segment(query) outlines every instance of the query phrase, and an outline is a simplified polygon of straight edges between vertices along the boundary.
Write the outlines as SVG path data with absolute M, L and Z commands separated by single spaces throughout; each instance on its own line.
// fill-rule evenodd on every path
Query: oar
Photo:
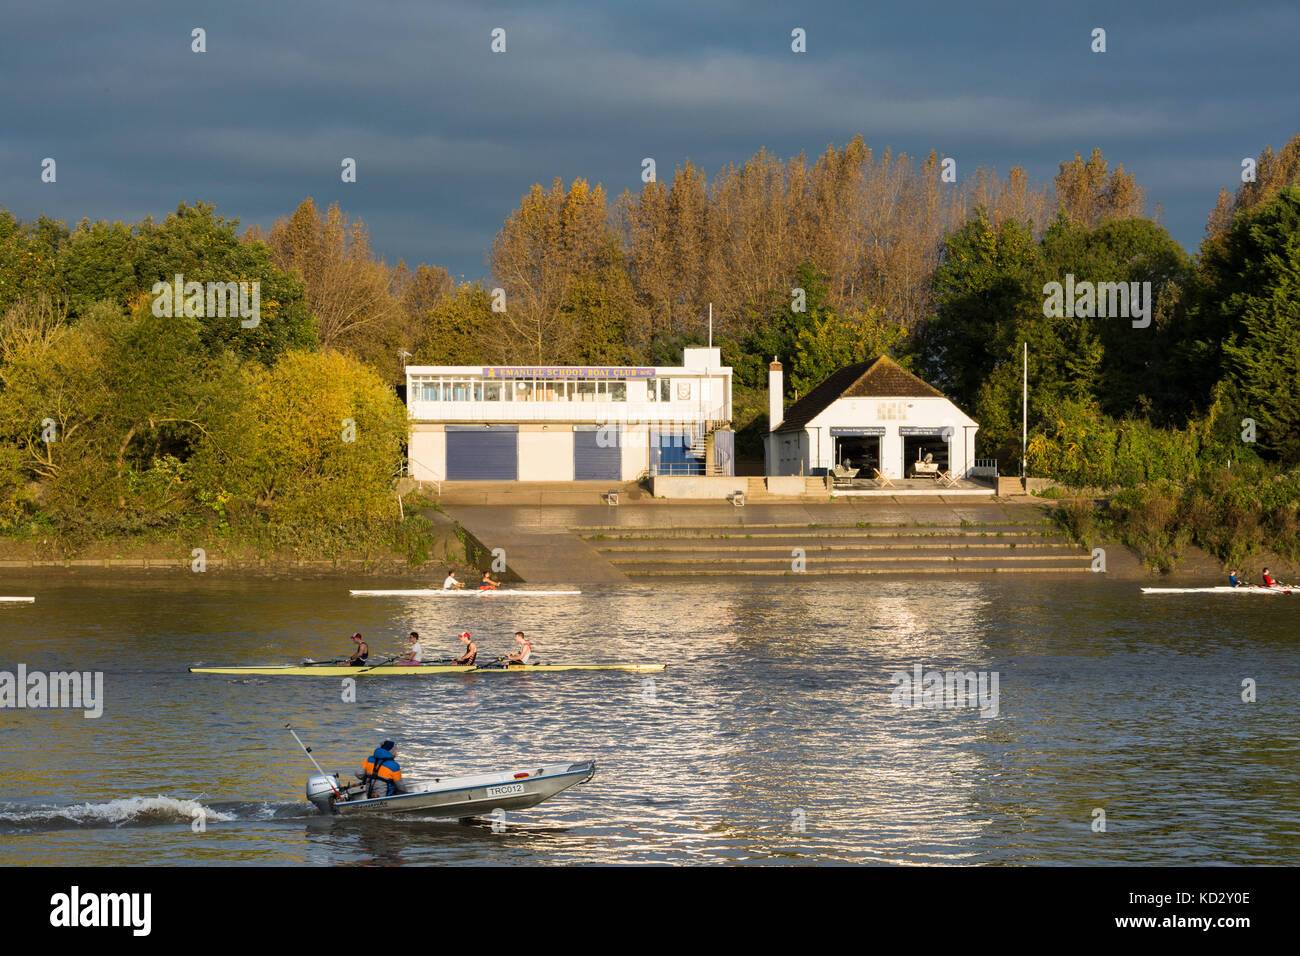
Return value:
M 327 661 L 304 660 L 301 666 L 330 666 L 339 664 L 346 660 L 346 658 L 337 658 Z
M 355 673 L 364 673 L 375 668 L 390 664 L 396 659 L 395 655 L 394 657 L 390 657 L 378 663 L 369 665 L 359 669 Z
M 338 788 L 334 786 L 333 777 L 325 772 L 320 766 L 312 754 L 311 748 L 306 746 L 298 736 L 290 724 L 286 722 L 285 727 L 291 734 L 307 756 L 320 775 L 324 776 L 336 796 L 341 798 L 342 795 Z

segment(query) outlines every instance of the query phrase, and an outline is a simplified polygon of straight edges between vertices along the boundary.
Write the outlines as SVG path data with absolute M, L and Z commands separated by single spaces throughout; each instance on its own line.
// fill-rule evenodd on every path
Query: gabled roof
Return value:
M 858 363 L 839 369 L 786 410 L 782 423 L 775 431 L 803 431 L 809 423 L 836 401 L 842 398 L 878 398 L 930 397 L 947 398 L 942 393 L 900 366 L 887 356 L 881 356 L 873 362 Z

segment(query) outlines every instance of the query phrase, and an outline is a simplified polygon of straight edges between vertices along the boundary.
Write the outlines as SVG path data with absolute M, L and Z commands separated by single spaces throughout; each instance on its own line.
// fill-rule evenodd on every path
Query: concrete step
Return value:
M 1091 556 L 1078 554 L 1033 554 L 1017 555 L 1007 554 L 985 555 L 919 555 L 885 554 L 867 555 L 817 554 L 809 551 L 805 558 L 810 565 L 814 562 L 820 567 L 869 565 L 873 564 L 906 565 L 950 565 L 957 564 L 1016 565 L 1034 562 L 1064 564 L 1080 562 L 1091 566 Z M 707 567 L 791 566 L 792 556 L 754 555 L 728 556 L 720 555 L 707 560 Z M 684 566 L 695 564 L 699 559 L 693 557 L 679 562 L 660 556 L 614 558 L 612 562 L 617 568 Z
M 1040 566 L 1033 565 L 1000 566 L 980 564 L 948 564 L 943 565 L 898 567 L 874 566 L 836 567 L 808 564 L 803 572 L 795 572 L 788 564 L 783 568 L 754 568 L 736 569 L 720 568 L 688 569 L 684 567 L 640 568 L 626 570 L 628 579 L 658 577 L 685 578 L 689 577 L 812 576 L 842 576 L 875 575 L 913 576 L 919 574 L 995 574 L 1020 573 L 1043 574 L 1093 574 L 1089 564 Z
M 612 561 L 617 562 L 627 558 L 645 555 L 661 556 L 684 560 L 707 560 L 715 556 L 724 558 L 730 556 L 761 556 L 765 554 L 787 554 L 796 548 L 802 548 L 807 554 L 820 553 L 824 554 L 861 555 L 908 553 L 956 553 L 972 555 L 991 555 L 1020 553 L 1081 556 L 1081 550 L 1066 541 L 1023 544 L 887 544 L 863 546 L 849 544 L 829 545 L 812 542 L 794 542 L 781 545 L 738 545 L 734 547 L 718 547 L 703 544 L 697 547 L 597 547 L 598 551 Z
M 874 529 L 840 528 L 833 529 L 790 526 L 767 528 L 744 525 L 724 528 L 685 528 L 608 530 L 597 532 L 582 532 L 581 536 L 590 541 L 682 541 L 691 540 L 770 541 L 795 540 L 881 540 L 938 541 L 976 540 L 988 541 L 1027 540 L 1065 537 L 1061 532 L 1046 528 L 967 529 L 955 528 L 886 528 Z
M 661 524 L 633 526 L 625 524 L 569 525 L 568 529 L 576 533 L 601 532 L 627 532 L 634 533 L 657 532 L 670 533 L 684 531 L 733 531 L 740 527 L 746 530 L 814 529 L 823 531 L 896 529 L 907 530 L 926 530 L 949 529 L 959 531 L 1002 529 L 1038 529 L 1059 527 L 1050 521 L 998 521 L 955 523 L 951 522 L 924 522 L 870 521 L 784 522 L 743 521 L 743 516 L 738 515 L 742 520 L 730 523 L 705 523 Z

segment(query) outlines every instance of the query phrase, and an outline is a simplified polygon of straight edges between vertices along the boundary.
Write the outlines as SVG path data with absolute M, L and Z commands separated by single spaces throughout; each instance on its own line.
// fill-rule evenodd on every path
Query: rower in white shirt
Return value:
M 462 588 L 463 584 L 459 581 L 456 578 L 453 571 L 449 570 L 442 587 L 443 590 L 450 590 Z
M 399 659 L 400 664 L 418 665 L 423 663 L 423 649 L 417 632 L 412 631 L 409 635 L 409 646 L 406 652 L 401 655 Z

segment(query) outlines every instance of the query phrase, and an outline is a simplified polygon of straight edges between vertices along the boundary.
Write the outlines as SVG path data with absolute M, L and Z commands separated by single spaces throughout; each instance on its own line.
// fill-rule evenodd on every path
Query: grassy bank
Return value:
M 1290 562 L 1300 561 L 1300 467 L 1286 472 L 1253 463 L 1235 468 L 1210 468 L 1192 482 L 1158 480 L 1119 490 L 1101 498 L 1078 495 L 1063 498 L 1051 513 L 1054 520 L 1075 540 L 1089 547 L 1102 540 L 1117 540 L 1136 551 L 1147 566 L 1162 573 L 1174 570 L 1192 545 L 1198 547 L 1228 566 L 1246 564 L 1255 558 L 1276 555 Z
M 69 530 L 28 524 L 20 532 L 0 536 L 0 567 L 85 566 L 188 567 L 201 558 L 211 568 L 255 568 L 271 570 L 347 568 L 390 573 L 433 573 L 450 566 L 462 571 L 479 567 L 488 555 L 486 548 L 456 522 L 444 515 L 432 500 L 413 495 L 404 499 L 404 517 L 388 520 L 317 522 L 272 525 L 245 521 L 231 523 L 218 516 L 183 519 L 164 525 L 135 529 L 80 526 Z

